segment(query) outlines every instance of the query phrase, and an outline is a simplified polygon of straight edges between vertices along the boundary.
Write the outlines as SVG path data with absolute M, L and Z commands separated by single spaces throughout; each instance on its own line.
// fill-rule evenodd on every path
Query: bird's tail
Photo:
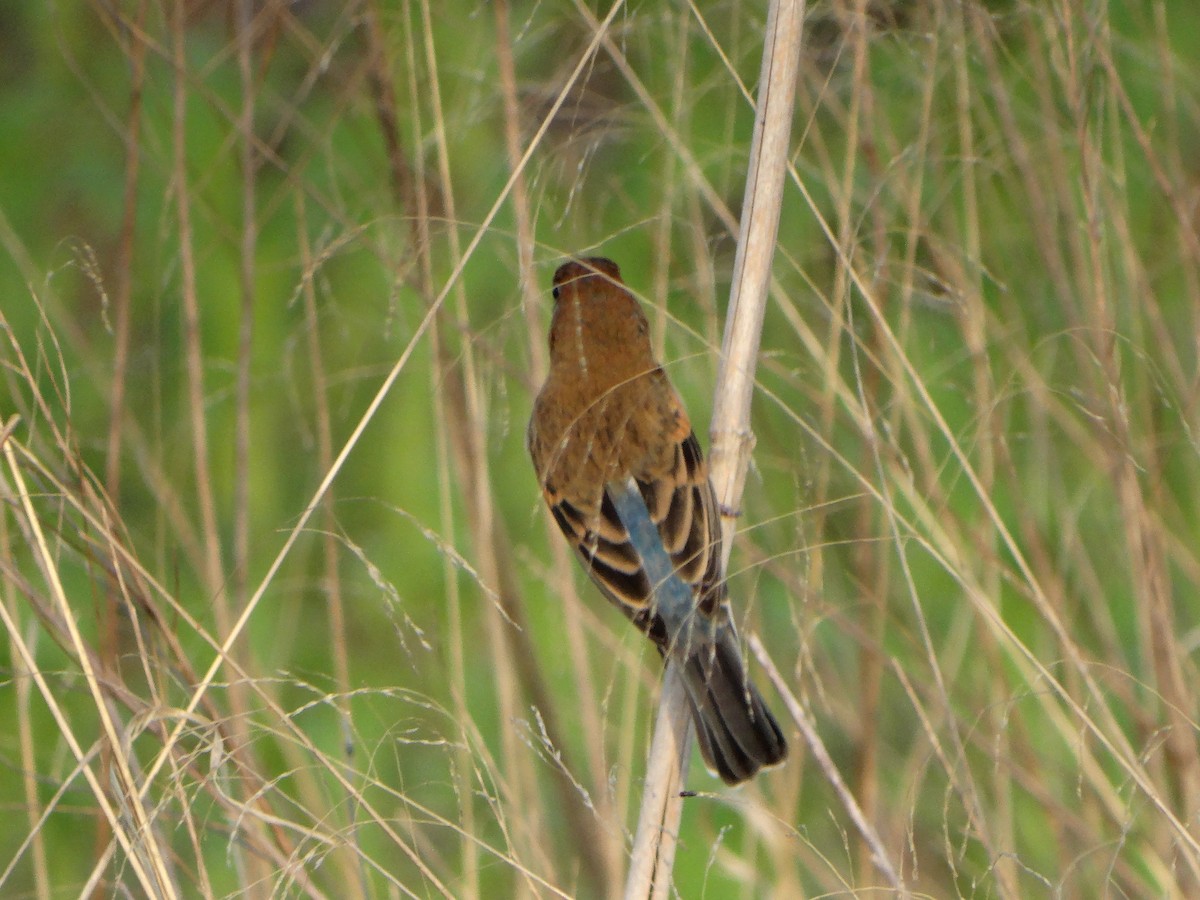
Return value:
M 738 784 L 754 776 L 761 768 L 781 763 L 786 756 L 787 746 L 779 725 L 767 708 L 755 686 L 750 681 L 738 645 L 736 633 L 730 624 L 726 623 L 717 628 L 713 639 L 691 649 L 683 660 L 684 681 L 693 709 L 693 717 L 702 754 L 706 764 L 728 784 Z

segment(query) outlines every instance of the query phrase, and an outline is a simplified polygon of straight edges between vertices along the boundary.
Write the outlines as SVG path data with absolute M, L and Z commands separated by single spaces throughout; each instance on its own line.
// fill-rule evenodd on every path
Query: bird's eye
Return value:
M 558 287 L 554 287 L 552 291 L 553 300 L 558 301 L 560 292 Z

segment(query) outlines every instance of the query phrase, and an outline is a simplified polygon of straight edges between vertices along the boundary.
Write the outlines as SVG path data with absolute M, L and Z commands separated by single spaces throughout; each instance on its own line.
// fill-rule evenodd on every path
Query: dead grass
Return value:
M 757 6 L 468 5 L 454 10 L 404 3 L 102 5 L 25 20 L 76 92 L 46 140 L 42 217 L 21 217 L 18 182 L 0 202 L 3 374 L 0 552 L 3 759 L 0 888 L 5 895 L 616 896 L 623 885 L 660 672 L 642 640 L 583 583 L 540 507 L 523 448 L 524 421 L 543 366 L 547 274 L 566 253 L 603 249 L 652 306 L 655 335 L 697 422 L 707 421 L 731 269 L 761 40 Z M 732 592 L 756 652 L 778 672 L 775 707 L 821 738 L 793 736 L 790 763 L 733 793 L 693 766 L 673 874 L 680 896 L 872 896 L 891 891 L 888 866 L 912 896 L 1193 896 L 1200 884 L 1200 760 L 1196 741 L 1200 296 L 1196 153 L 1200 76 L 1191 5 L 812 2 L 754 405 L 755 453 L 731 563 Z M 44 77 L 26 95 L 54 99 Z

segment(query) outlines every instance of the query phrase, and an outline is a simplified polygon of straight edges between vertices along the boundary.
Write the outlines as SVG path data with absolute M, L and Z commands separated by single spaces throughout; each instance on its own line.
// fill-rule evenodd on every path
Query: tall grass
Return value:
M 0 547 L 0 765 L 0 892 L 7 896 L 618 896 L 624 881 L 662 668 L 648 644 L 584 582 L 543 510 L 523 447 L 524 424 L 544 367 L 549 274 L 565 254 L 598 251 L 613 257 L 649 308 L 657 344 L 700 429 L 707 422 L 733 262 L 763 27 L 760 4 L 248 3 L 127 1 L 0 13 L 25 64 L 0 67 L 0 342 L 3 364 Z M 809 3 L 789 174 L 752 416 L 757 441 L 729 574 L 737 615 L 794 749 L 787 764 L 732 792 L 692 765 L 673 875 L 680 896 L 875 896 L 901 889 L 917 896 L 1194 896 L 1200 887 L 1196 653 L 1200 578 L 1200 176 L 1200 13 L 1188 2 L 837 2 Z

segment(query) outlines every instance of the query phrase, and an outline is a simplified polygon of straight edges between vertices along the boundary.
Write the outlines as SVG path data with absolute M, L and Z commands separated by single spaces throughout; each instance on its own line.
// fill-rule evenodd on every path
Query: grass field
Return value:
M 646 305 L 656 345 L 706 444 L 754 113 L 766 4 L 597 1 L 93 2 L 5 5 L 0 12 L 0 493 L 0 896 L 620 897 L 662 673 L 657 653 L 584 579 L 544 510 L 524 447 L 525 422 L 545 369 L 550 273 L 570 253 L 610 255 Z M 827 0 L 808 3 L 791 159 L 753 408 L 756 445 L 729 573 L 739 623 L 783 677 L 777 686 L 751 664 L 793 747 L 788 763 L 730 791 L 693 759 L 673 875 L 678 897 L 1192 897 L 1200 895 L 1200 594 L 1200 7 L 1191 0 Z M 874 859 L 847 803 L 785 712 L 792 702 L 811 720 L 886 857 Z

